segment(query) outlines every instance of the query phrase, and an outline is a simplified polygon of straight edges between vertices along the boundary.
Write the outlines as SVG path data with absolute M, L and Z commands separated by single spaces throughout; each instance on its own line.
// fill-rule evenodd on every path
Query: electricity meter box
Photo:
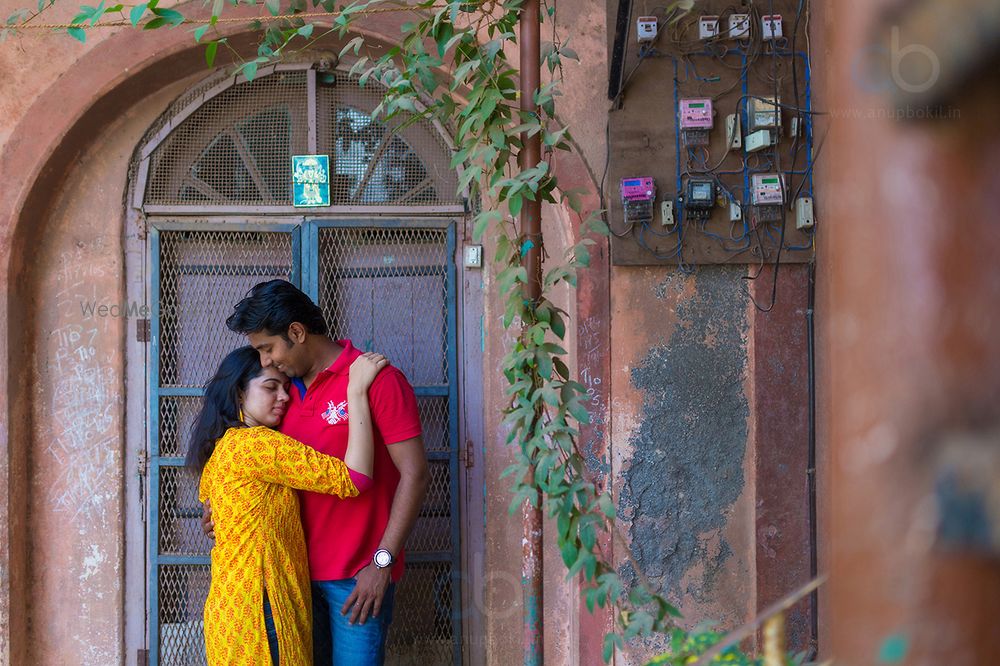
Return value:
M 653 218 L 653 206 L 656 196 L 655 184 L 652 177 L 639 177 L 637 178 L 624 178 L 620 184 L 620 190 L 626 223 L 650 223 Z
M 715 183 L 712 179 L 696 178 L 690 178 L 687 183 L 685 199 L 685 215 L 689 218 L 703 220 L 708 219 L 715 204 L 716 194 Z
M 772 136 L 772 143 L 776 143 L 781 133 L 781 99 L 771 96 L 751 97 L 748 103 L 748 134 L 763 129 L 769 130 Z
M 781 174 L 773 173 L 764 173 L 762 174 L 753 174 L 751 181 L 751 202 L 754 207 L 754 213 L 758 221 L 777 221 L 782 219 L 784 200 L 784 186 Z
M 679 126 L 686 146 L 705 146 L 709 144 L 710 138 L 710 132 L 714 125 L 714 117 L 713 104 L 710 98 L 680 99 L 679 108 Z

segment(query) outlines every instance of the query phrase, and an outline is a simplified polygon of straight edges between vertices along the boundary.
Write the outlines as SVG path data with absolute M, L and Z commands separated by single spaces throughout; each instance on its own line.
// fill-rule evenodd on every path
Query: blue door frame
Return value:
M 152 222 L 150 229 L 151 299 L 149 384 L 148 551 L 148 631 L 149 663 L 154 666 L 160 665 L 161 636 L 159 576 L 164 566 L 181 565 L 208 566 L 211 562 L 208 553 L 194 555 L 165 554 L 160 552 L 160 485 L 163 469 L 183 467 L 183 456 L 160 454 L 160 411 L 162 399 L 174 396 L 200 397 L 205 393 L 202 387 L 161 385 L 161 234 L 165 232 L 262 232 L 291 234 L 291 250 L 290 280 L 319 302 L 319 236 L 322 229 L 348 228 L 397 229 L 445 229 L 447 240 L 447 264 L 445 268 L 446 302 L 447 386 L 414 386 L 415 395 L 447 398 L 449 450 L 428 452 L 428 461 L 447 462 L 449 471 L 451 551 L 407 553 L 408 562 L 446 562 L 451 564 L 451 589 L 452 663 L 462 663 L 460 509 L 459 492 L 457 338 L 457 293 L 455 257 L 456 243 L 456 221 L 448 219 L 418 219 L 307 220 L 302 224 L 209 223 L 201 222 Z M 273 276 L 261 273 L 261 280 Z

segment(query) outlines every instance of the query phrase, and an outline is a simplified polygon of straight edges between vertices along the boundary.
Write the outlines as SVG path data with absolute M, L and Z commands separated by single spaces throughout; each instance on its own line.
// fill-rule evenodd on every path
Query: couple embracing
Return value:
M 211 585 L 204 612 L 207 655 L 209 665 L 364 666 L 381 664 L 392 611 L 394 586 L 403 573 L 403 545 L 417 517 L 429 480 L 415 395 L 406 378 L 379 354 L 359 352 L 348 340 L 331 340 L 320 308 L 290 282 L 275 280 L 254 286 L 226 322 L 228 328 L 246 336 L 249 344 L 228 354 L 206 387 L 204 403 L 192 431 L 187 463 L 200 474 L 200 498 L 206 505 L 203 527 L 216 540 L 211 555 Z

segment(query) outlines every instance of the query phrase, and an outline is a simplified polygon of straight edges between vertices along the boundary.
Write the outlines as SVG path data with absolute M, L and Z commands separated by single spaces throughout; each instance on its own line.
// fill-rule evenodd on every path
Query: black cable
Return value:
M 808 414 L 808 452 L 807 475 L 809 512 L 810 554 L 810 579 L 815 580 L 818 574 L 818 541 L 816 459 L 816 398 L 814 314 L 815 308 L 815 261 L 809 261 L 808 300 L 806 313 L 807 331 Z M 814 590 L 810 595 L 811 659 L 815 659 L 818 654 L 818 618 L 819 614 L 818 603 L 818 590 Z
M 617 100 L 624 86 L 622 80 L 631 28 L 632 0 L 619 0 L 616 19 L 615 34 L 609 76 L 608 99 Z

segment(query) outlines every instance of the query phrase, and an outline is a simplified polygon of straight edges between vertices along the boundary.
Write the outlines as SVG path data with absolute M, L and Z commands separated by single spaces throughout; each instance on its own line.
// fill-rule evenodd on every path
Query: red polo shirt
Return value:
M 421 425 L 414 391 L 400 370 L 388 365 L 378 374 L 369 390 L 369 399 L 374 427 L 374 463 L 371 488 L 355 498 L 341 499 L 334 496 L 304 491 L 300 493 L 302 518 L 307 545 L 312 580 L 334 580 L 350 578 L 371 562 L 387 524 L 393 499 L 400 477 L 388 451 L 388 446 L 421 435 Z M 301 380 L 293 380 L 290 403 L 281 427 L 281 431 L 323 453 L 343 458 L 348 445 L 347 391 L 350 365 L 362 352 L 353 347 L 349 340 L 337 340 L 344 349 L 330 367 L 319 373 L 307 391 Z M 392 570 L 392 580 L 399 580 L 403 571 L 403 552 L 393 554 L 398 559 Z

